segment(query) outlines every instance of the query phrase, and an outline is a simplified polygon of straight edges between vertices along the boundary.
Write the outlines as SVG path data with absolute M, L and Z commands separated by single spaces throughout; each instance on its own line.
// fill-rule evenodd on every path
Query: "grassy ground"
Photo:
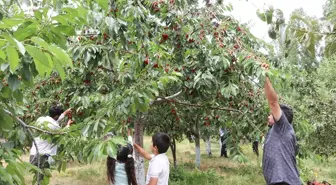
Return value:
M 261 159 L 258 159 L 252 152 L 251 145 L 244 145 L 243 149 L 250 161 L 250 164 L 240 164 L 229 159 L 219 157 L 219 145 L 217 141 L 212 141 L 212 149 L 213 157 L 208 157 L 204 149 L 204 143 L 201 143 L 202 152 L 201 165 L 200 170 L 195 169 L 193 164 L 195 159 L 194 147 L 194 143 L 190 143 L 186 140 L 177 145 L 177 157 L 179 168 L 171 171 L 170 185 L 202 185 L 207 184 L 216 185 L 231 184 L 244 185 L 248 184 L 259 185 L 265 184 L 259 163 Z M 107 184 L 106 177 L 105 161 L 104 160 L 85 165 L 76 163 L 69 163 L 66 172 L 59 173 L 55 170 L 50 181 L 50 185 L 63 185 L 67 184 L 76 185 L 102 185 Z M 306 166 L 313 169 L 318 172 L 318 178 L 320 181 L 327 180 L 332 184 L 336 184 L 336 160 L 333 160 L 327 163 L 322 164 L 318 162 L 310 160 L 306 160 L 305 163 Z M 145 148 L 149 150 L 150 137 L 145 137 Z M 26 182 L 31 185 L 32 175 L 27 174 Z M 168 155 L 171 162 L 173 161 L 170 149 Z M 24 160 L 28 160 L 26 156 Z

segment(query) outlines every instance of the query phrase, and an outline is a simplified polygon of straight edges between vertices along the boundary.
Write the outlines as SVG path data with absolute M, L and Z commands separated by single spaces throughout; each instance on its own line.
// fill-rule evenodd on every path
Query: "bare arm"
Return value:
M 158 179 L 159 178 L 155 178 L 151 177 L 150 180 L 150 182 L 146 185 L 157 185 Z
M 134 143 L 134 147 L 140 154 L 141 155 L 146 159 L 149 160 L 153 159 L 152 158 L 152 156 L 140 146 L 138 144 Z
M 274 117 L 275 121 L 278 121 L 281 117 L 281 111 L 280 106 L 278 101 L 278 97 L 268 77 L 266 77 L 266 80 L 264 86 L 266 97 L 268 101 L 269 107 L 270 105 L 271 112 Z

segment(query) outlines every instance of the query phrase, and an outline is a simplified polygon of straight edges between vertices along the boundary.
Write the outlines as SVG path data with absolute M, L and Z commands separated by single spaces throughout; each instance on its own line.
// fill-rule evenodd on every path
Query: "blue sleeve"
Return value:
M 290 124 L 287 119 L 283 112 L 281 112 L 281 116 L 279 120 L 274 123 L 273 127 L 275 132 L 282 134 L 283 133 L 287 131 L 288 130 L 288 126 L 290 126 Z

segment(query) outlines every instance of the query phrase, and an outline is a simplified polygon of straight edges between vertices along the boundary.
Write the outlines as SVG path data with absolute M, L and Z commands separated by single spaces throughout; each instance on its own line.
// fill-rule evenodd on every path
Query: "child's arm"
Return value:
M 140 155 L 142 155 L 145 159 L 150 160 L 152 159 L 152 156 L 140 146 L 137 144 L 135 143 L 133 144 L 135 149 L 137 150 Z
M 159 178 L 155 178 L 151 177 L 150 180 L 150 182 L 146 185 L 157 185 L 158 179 Z
M 133 140 L 131 134 L 131 129 L 128 129 L 128 141 L 129 141 L 132 146 L 133 144 Z

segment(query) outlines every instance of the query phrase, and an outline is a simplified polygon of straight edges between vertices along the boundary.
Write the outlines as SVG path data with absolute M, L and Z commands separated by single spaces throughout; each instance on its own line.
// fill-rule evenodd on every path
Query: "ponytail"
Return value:
M 109 156 L 108 155 L 106 164 L 107 166 L 107 173 L 108 181 L 113 184 L 115 183 L 115 167 L 116 159 L 112 158 Z
M 134 158 L 133 159 L 132 155 L 128 155 L 128 157 L 125 165 L 125 169 L 128 179 L 128 184 L 131 185 L 137 185 L 137 181 L 136 180 Z

